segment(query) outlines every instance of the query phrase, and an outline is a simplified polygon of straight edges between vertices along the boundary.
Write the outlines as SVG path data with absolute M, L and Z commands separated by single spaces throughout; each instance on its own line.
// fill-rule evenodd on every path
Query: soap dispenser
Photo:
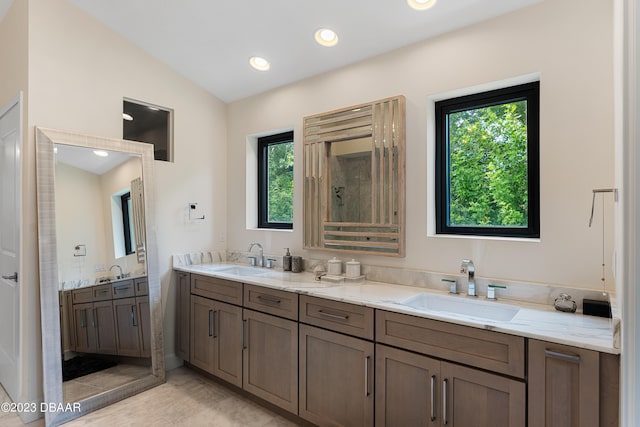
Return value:
M 291 271 L 292 269 L 292 257 L 290 253 L 289 248 L 285 248 L 286 252 L 284 256 L 283 257 L 282 265 L 283 267 L 283 271 Z

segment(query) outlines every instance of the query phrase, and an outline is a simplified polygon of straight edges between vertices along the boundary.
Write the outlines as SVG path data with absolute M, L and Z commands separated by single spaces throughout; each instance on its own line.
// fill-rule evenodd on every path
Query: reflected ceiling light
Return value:
M 131 121 L 133 120 L 133 117 L 130 115 L 126 113 L 123 113 L 122 116 L 124 120 Z
M 58 147 L 55 147 L 53 148 L 54 154 L 57 154 L 58 150 Z
M 333 30 L 325 28 L 320 28 L 315 33 L 315 39 L 317 43 L 323 46 L 330 47 L 335 46 L 338 42 L 338 36 Z
M 110 154 L 106 151 L 102 150 L 94 150 L 93 153 L 97 156 L 102 157 L 106 157 Z
M 437 0 L 407 0 L 408 5 L 412 8 L 416 10 L 426 10 L 434 6 L 435 5 Z
M 148 106 L 149 109 L 155 111 L 159 111 L 160 109 L 156 107 L 152 106 Z
M 249 62 L 252 67 L 260 71 L 266 71 L 270 69 L 270 63 L 265 59 L 261 57 L 254 56 L 249 59 Z

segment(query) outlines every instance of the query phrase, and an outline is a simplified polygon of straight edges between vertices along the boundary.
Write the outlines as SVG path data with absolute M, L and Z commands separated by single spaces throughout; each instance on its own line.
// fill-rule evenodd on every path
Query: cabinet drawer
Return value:
M 133 280 L 126 280 L 124 281 L 120 281 L 112 284 L 113 298 L 114 299 L 126 298 L 135 296 L 134 285 Z
M 263 287 L 245 284 L 244 295 L 244 307 L 250 308 L 267 313 L 293 320 L 298 320 L 298 295 L 295 293 L 267 288 Z
M 343 333 L 371 340 L 373 340 L 374 311 L 371 308 L 304 295 L 300 295 L 300 312 L 299 316 L 300 322 L 302 322 Z
M 85 303 L 93 301 L 93 287 L 87 287 L 85 288 L 76 289 L 72 290 L 72 300 L 73 304 L 78 304 Z
M 145 278 L 140 278 L 134 279 L 135 293 L 136 296 L 145 296 L 149 294 L 148 281 L 147 277 L 143 277 Z
M 376 313 L 376 341 L 390 345 L 484 369 L 524 379 L 525 371 L 525 339 L 520 337 L 418 317 L 379 310 Z
M 101 285 L 92 287 L 93 291 L 93 301 L 101 301 L 110 300 L 113 298 L 112 289 L 112 284 L 105 284 Z
M 191 279 L 191 293 L 197 295 L 237 305 L 242 305 L 242 283 L 228 280 L 192 274 Z

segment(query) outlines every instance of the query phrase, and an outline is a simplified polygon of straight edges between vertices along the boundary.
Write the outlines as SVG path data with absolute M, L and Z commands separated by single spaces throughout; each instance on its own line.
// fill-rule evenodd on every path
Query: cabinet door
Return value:
M 189 273 L 178 272 L 176 291 L 176 321 L 175 352 L 177 356 L 188 362 L 190 359 L 190 304 L 190 277 Z
M 93 303 L 86 303 L 82 304 L 74 304 L 73 307 L 74 329 L 75 333 L 76 352 L 80 352 L 89 353 L 97 351 L 97 345 L 95 331 L 95 325 L 93 307 Z
M 322 426 L 348 426 L 352 427 L 373 425 L 373 372 L 374 368 L 373 351 L 373 343 L 363 340 L 301 324 L 299 328 L 299 362 L 300 382 L 299 415 L 312 423 Z
M 212 327 L 214 346 L 213 374 L 224 380 L 237 386 L 242 388 L 242 350 L 243 346 L 242 339 L 243 326 L 242 317 L 242 308 L 221 302 L 215 301 L 213 307 L 213 323 Z
M 214 370 L 214 354 L 213 325 L 214 301 L 197 296 L 191 295 L 191 307 L 190 311 L 191 315 L 190 334 L 191 338 L 190 343 L 190 363 L 195 366 L 212 374 Z
M 75 338 L 73 316 L 72 291 L 63 291 L 61 297 L 61 336 L 62 342 L 63 360 L 66 360 L 66 356 L 75 350 Z
M 599 425 L 599 353 L 594 351 L 555 344 L 534 340 L 529 340 L 529 395 L 528 399 L 529 411 L 529 426 L 534 427 L 540 426 L 551 427 L 586 427 Z
M 139 330 L 139 316 L 137 310 L 136 302 L 135 298 L 127 298 L 113 301 L 113 310 L 115 314 L 115 319 L 117 335 L 117 354 L 123 356 L 140 357 Z
M 112 354 L 117 354 L 116 338 L 116 334 L 114 322 L 114 315 L 112 301 L 107 301 L 97 302 L 93 304 L 93 308 L 95 319 L 94 325 L 95 325 L 97 349 L 97 353 Z
M 376 390 L 375 394 L 376 404 L 376 426 L 439 426 L 441 421 L 440 390 L 440 362 L 431 358 L 378 344 L 376 348 Z
M 245 323 L 243 365 L 244 369 L 243 382 L 243 388 L 247 391 L 294 414 L 298 414 L 298 326 L 296 322 L 265 314 L 244 309 L 244 319 Z
M 139 316 L 139 331 L 140 353 L 140 357 L 150 357 L 151 353 L 150 349 L 151 343 L 151 326 L 149 298 L 147 295 L 143 297 L 136 297 L 137 312 Z
M 442 425 L 463 427 L 467 426 L 482 427 L 520 427 L 525 425 L 526 417 L 525 384 L 519 381 L 471 368 L 464 367 L 442 361 L 441 366 L 442 407 Z

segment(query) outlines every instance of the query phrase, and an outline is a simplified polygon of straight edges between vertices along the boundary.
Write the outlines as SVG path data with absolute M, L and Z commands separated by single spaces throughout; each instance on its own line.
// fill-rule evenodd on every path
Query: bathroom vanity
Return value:
M 354 285 L 332 285 L 314 280 L 313 275 L 245 268 L 230 270 L 228 265 L 213 264 L 177 267 L 177 297 L 176 353 L 189 364 L 315 425 L 375 426 L 525 426 L 618 426 L 618 389 L 619 351 L 614 347 L 611 320 L 541 309 L 525 304 L 515 306 L 516 314 L 508 321 L 416 308 L 404 303 L 420 295 L 433 295 L 432 290 L 370 282 Z M 558 333 L 545 332 L 545 325 L 554 325 Z M 495 303 L 496 310 L 513 306 Z M 448 297 L 435 294 L 439 298 L 459 298 L 468 301 L 464 296 Z
M 63 354 L 67 355 L 72 352 L 83 353 L 95 353 L 133 357 L 150 358 L 150 314 L 147 277 L 137 277 L 73 289 L 60 291 L 60 307 L 61 337 Z

